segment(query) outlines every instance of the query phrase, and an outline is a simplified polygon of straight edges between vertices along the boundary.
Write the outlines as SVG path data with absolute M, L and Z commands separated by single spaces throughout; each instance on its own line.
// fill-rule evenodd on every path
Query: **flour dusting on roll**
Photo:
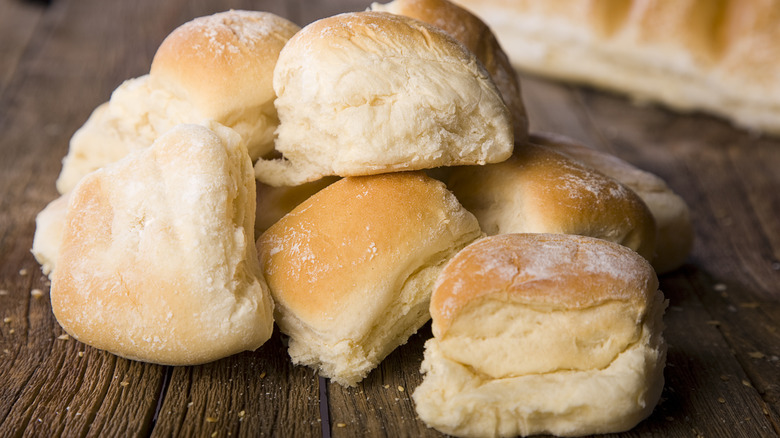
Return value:
M 589 166 L 629 187 L 644 201 L 654 218 L 656 226 L 656 235 L 655 254 L 651 260 L 653 266 L 658 274 L 666 273 L 678 268 L 685 262 L 693 246 L 694 234 L 689 208 L 685 200 L 675 193 L 662 178 L 638 168 L 615 156 L 583 145 L 568 137 L 558 134 L 542 132 L 532 134 L 529 141 L 551 149 L 585 165 Z
M 283 158 L 258 161 L 255 167 L 257 180 L 272 185 L 296 185 L 329 175 L 356 176 L 451 165 L 497 162 L 508 158 L 513 148 L 513 130 L 511 116 L 488 72 L 472 53 L 444 31 L 420 21 L 392 14 L 371 11 L 343 14 L 322 19 L 307 26 L 292 38 L 281 52 L 274 74 L 275 104 L 280 120 L 275 147 Z
M 71 190 L 84 175 L 105 165 L 117 161 L 132 151 L 148 147 L 161 135 L 180 123 L 205 124 L 214 121 L 231 128 L 240 134 L 253 160 L 271 151 L 278 119 L 273 103 L 275 96 L 272 85 L 272 75 L 278 54 L 288 39 L 300 29 L 292 22 L 267 12 L 232 10 L 194 19 L 182 25 L 169 34 L 159 47 L 152 62 L 150 73 L 124 82 L 112 93 L 109 101 L 98 106 L 83 126 L 73 136 L 56 185 L 61 194 Z
M 159 138 L 152 146 L 130 154 L 121 160 L 89 174 L 71 192 L 51 287 L 51 302 L 55 317 L 68 334 L 84 343 L 130 359 L 169 365 L 192 365 L 216 360 L 235 353 L 260 347 L 271 335 L 273 324 L 273 303 L 260 269 L 254 242 L 255 182 L 248 153 L 235 131 L 221 126 L 180 125 Z
M 489 235 L 513 233 L 553 233 L 576 234 L 600 238 L 622 244 L 638 252 L 649 260 L 654 257 L 655 239 L 655 226 L 652 214 L 639 196 L 630 189 L 596 170 L 579 163 L 553 150 L 535 144 L 527 144 L 516 150 L 512 158 L 504 162 L 482 166 L 463 166 L 452 169 L 446 183 L 463 205 L 477 217 L 483 230 Z
M 454 436 L 505 437 L 544 434 L 571 436 L 628 431 L 651 413 L 661 395 L 666 352 L 662 318 L 666 305 L 651 264 L 630 249 L 611 242 L 583 236 L 556 234 L 510 234 L 483 238 L 457 253 L 439 274 L 431 301 L 433 338 L 426 342 L 422 369 L 424 381 L 413 393 L 416 411 L 425 424 Z

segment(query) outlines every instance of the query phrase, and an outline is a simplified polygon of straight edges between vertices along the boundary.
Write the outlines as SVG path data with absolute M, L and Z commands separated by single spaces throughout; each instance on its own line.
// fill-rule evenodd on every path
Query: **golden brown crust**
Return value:
M 655 225 L 653 217 L 648 208 L 638 195 L 628 188 L 601 173 L 542 146 L 528 144 L 521 148 L 516 148 L 512 158 L 504 162 L 479 167 L 473 166 L 455 168 L 450 174 L 448 185 L 463 205 L 477 217 L 483 230 L 489 235 L 512 233 L 555 233 L 576 234 L 606 239 L 629 247 L 648 259 L 654 257 L 655 239 Z
M 280 51 L 287 41 L 299 30 L 298 26 L 287 20 L 267 12 L 233 10 L 194 19 L 180 26 L 168 35 L 157 50 L 151 66 L 150 75 L 154 84 L 182 94 L 209 118 L 226 121 L 239 108 L 245 109 L 257 106 L 258 102 L 272 102 L 274 97 L 272 82 L 272 73 Z
M 464 210 L 439 182 L 417 173 L 398 173 L 373 176 L 344 178 L 330 185 L 301 204 L 258 238 L 258 250 L 263 268 L 275 299 L 283 308 L 290 309 L 298 318 L 323 331 L 352 334 L 366 329 L 366 325 L 384 312 L 384 304 L 391 300 L 405 279 L 424 264 L 432 262 L 440 252 L 447 250 L 466 239 L 477 238 L 479 230 L 474 218 Z
M 655 254 L 651 261 L 657 273 L 662 274 L 676 269 L 685 262 L 693 246 L 694 232 L 687 203 L 670 188 L 663 179 L 651 173 L 638 168 L 615 156 L 583 145 L 570 138 L 558 134 L 546 133 L 533 133 L 528 141 L 554 150 L 572 159 L 595 169 L 627 186 L 643 199 L 653 216 L 657 227 L 656 236 Z
M 443 338 L 461 310 L 473 302 L 491 296 L 505 301 L 552 309 L 575 310 L 596 306 L 611 301 L 625 302 L 638 309 L 640 314 L 649 304 L 658 286 L 655 274 L 647 261 L 626 247 L 599 239 L 582 236 L 555 234 L 507 234 L 483 238 L 460 251 L 445 267 L 439 276 L 431 301 L 434 336 Z

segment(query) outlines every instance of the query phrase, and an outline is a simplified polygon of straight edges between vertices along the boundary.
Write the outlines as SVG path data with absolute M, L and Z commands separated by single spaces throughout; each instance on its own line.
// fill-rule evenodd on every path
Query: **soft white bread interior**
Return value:
M 119 159 L 131 151 L 147 147 L 160 135 L 179 124 L 205 123 L 212 120 L 236 130 L 242 137 L 253 160 L 273 149 L 273 134 L 279 121 L 273 103 L 275 96 L 272 85 L 273 70 L 279 53 L 287 40 L 299 30 L 298 26 L 271 13 L 232 10 L 194 19 L 178 27 L 162 42 L 154 57 L 149 74 L 125 81 L 112 94 L 110 100 L 97 108 L 84 125 L 73 136 L 56 185 L 61 194 L 69 191 L 87 173 Z
M 638 168 L 616 156 L 586 146 L 568 137 L 558 134 L 540 132 L 531 134 L 530 141 L 554 150 L 568 157 L 593 168 L 625 185 L 635 192 L 647 205 L 655 220 L 656 230 L 655 256 L 650 261 L 658 274 L 666 273 L 678 268 L 685 262 L 693 246 L 694 234 L 688 204 L 669 187 L 663 179 L 651 173 Z
M 615 0 L 593 1 L 569 0 L 544 1 L 524 0 L 456 0 L 460 5 L 471 10 L 490 25 L 515 66 L 523 71 L 587 84 L 627 94 L 638 100 L 658 102 L 681 111 L 700 110 L 722 116 L 741 126 L 780 135 L 780 44 L 780 0 L 681 0 L 670 2 L 659 0 Z
M 513 156 L 505 162 L 480 166 L 464 166 L 453 168 L 449 173 L 447 184 L 465 208 L 476 216 L 484 232 L 489 235 L 516 233 L 555 233 L 576 234 L 600 238 L 624 245 L 636 251 L 649 260 L 653 259 L 655 244 L 655 226 L 652 214 L 640 197 L 629 188 L 597 171 L 540 145 L 527 144 L 515 149 Z
M 513 120 L 515 143 L 521 142 L 528 137 L 528 120 L 522 97 L 520 81 L 506 54 L 500 46 L 494 34 L 482 20 L 465 9 L 448 0 L 394 0 L 386 4 L 372 3 L 370 10 L 402 15 L 417 19 L 433 25 L 443 30 L 465 45 L 482 63 L 489 73 L 511 113 Z
M 413 393 L 417 414 L 431 427 L 454 436 L 523 436 L 541 434 L 572 436 L 627 431 L 651 413 L 659 398 L 664 384 L 663 373 L 666 354 L 662 318 L 666 305 L 653 269 L 645 259 L 622 245 L 584 236 L 552 234 L 511 234 L 483 238 L 465 248 L 449 261 L 437 279 L 431 302 L 433 338 L 426 342 L 423 364 L 424 381 Z
M 270 337 L 273 326 L 273 304 L 261 272 L 254 243 L 255 183 L 250 157 L 235 131 L 215 124 L 211 129 L 198 125 L 181 125 L 160 137 L 151 147 L 132 153 L 121 160 L 87 175 L 71 193 L 56 268 L 52 277 L 51 296 L 52 308 L 58 321 L 71 336 L 87 344 L 127 358 L 161 364 L 186 365 L 208 362 L 242 351 L 256 349 Z
M 36 217 L 36 226 L 33 240 L 32 253 L 40 265 L 43 274 L 51 277 L 52 273 L 56 266 L 56 262 L 61 244 L 64 225 L 70 194 L 65 194 L 50 202 Z
M 442 183 L 415 171 L 380 175 L 344 178 L 323 189 L 302 203 L 263 234 L 257 242 L 262 267 L 276 304 L 275 319 L 281 331 L 289 336 L 289 354 L 294 362 L 318 368 L 321 375 L 343 385 L 354 385 L 365 377 L 386 356 L 429 320 L 428 306 L 434 281 L 445 262 L 457 251 L 482 235 L 477 220 L 464 209 Z
M 257 180 L 272 185 L 296 185 L 329 175 L 352 176 L 462 164 L 481 164 L 506 160 L 513 148 L 513 130 L 511 116 L 488 72 L 471 52 L 444 31 L 415 19 L 387 13 L 366 11 L 342 14 L 322 19 L 308 25 L 292 38 L 281 52 L 274 73 L 275 103 L 280 120 L 275 147 L 284 157 L 270 160 L 259 160 L 255 167 Z

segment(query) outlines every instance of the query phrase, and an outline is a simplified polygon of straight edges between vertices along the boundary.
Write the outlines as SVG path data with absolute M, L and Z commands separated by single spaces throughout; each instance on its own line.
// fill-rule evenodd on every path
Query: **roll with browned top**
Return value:
M 438 277 L 431 301 L 433 338 L 426 343 L 423 365 L 424 381 L 413 393 L 417 414 L 431 427 L 456 436 L 509 436 L 543 434 L 570 436 L 627 431 L 651 413 L 662 392 L 666 348 L 662 335 L 662 316 L 666 305 L 651 264 L 625 246 L 585 236 L 554 234 L 510 234 L 484 238 L 466 247 L 446 265 Z

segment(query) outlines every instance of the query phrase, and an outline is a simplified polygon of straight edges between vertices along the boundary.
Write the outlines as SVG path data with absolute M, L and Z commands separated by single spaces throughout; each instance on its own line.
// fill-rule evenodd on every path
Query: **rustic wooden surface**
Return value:
M 431 335 L 428 325 L 394 353 L 356 389 L 331 385 L 308 369 L 291 365 L 279 334 L 258 350 L 197 367 L 165 367 L 124 360 L 68 339 L 52 315 L 48 294 L 49 284 L 30 253 L 36 213 L 57 196 L 54 185 L 70 136 L 121 81 L 147 72 L 156 47 L 171 30 L 189 19 L 231 8 L 269 10 L 304 25 L 320 17 L 366 8 L 368 0 L 312 1 L 138 1 L 56 0 L 49 2 L 0 1 L 0 311 L 0 436 L 440 436 L 417 419 L 410 395 L 423 377 L 418 373 L 424 342 Z M 624 436 L 705 437 L 778 437 L 780 425 L 780 140 L 736 129 L 724 121 L 702 115 L 681 115 L 651 106 L 635 106 L 620 97 L 524 76 L 524 91 L 533 129 L 559 132 L 615 154 L 662 177 L 691 205 L 697 240 L 688 263 L 677 271 L 661 277 L 661 287 L 671 302 L 666 318 L 669 352 L 664 395 L 652 416 Z

